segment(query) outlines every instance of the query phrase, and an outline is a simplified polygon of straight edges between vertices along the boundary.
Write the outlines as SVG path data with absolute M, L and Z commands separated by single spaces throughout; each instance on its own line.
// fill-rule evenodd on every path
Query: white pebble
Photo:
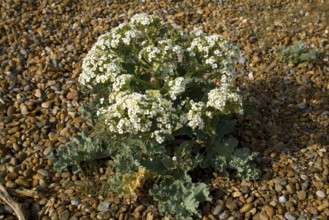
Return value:
M 79 198 L 76 197 L 71 200 L 71 204 L 74 206 L 78 206 L 80 203 L 80 202 Z
M 322 190 L 317 190 L 316 193 L 317 196 L 321 198 L 325 198 L 326 195 L 325 192 L 321 191 Z
M 284 196 L 280 196 L 279 199 L 280 202 L 283 203 L 287 202 L 287 198 Z

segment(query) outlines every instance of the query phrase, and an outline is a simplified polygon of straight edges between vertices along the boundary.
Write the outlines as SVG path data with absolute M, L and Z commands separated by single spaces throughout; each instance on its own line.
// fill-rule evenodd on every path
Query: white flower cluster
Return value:
M 213 89 L 209 91 L 208 96 L 207 107 L 212 107 L 222 112 L 229 112 L 233 110 L 229 109 L 230 106 L 227 105 L 232 104 L 237 108 L 234 109 L 234 111 L 239 112 L 241 111 L 242 103 L 241 96 L 237 93 L 232 91 L 226 86 L 221 86 L 223 87 Z
M 195 37 L 192 41 L 190 46 L 186 50 L 189 54 L 189 55 L 193 57 L 198 56 L 203 60 L 203 63 L 210 66 L 214 72 L 218 72 L 222 75 L 224 74 L 231 78 L 234 77 L 234 61 L 238 55 L 236 50 L 234 46 L 230 44 L 222 37 L 216 34 L 208 36 L 205 36 L 201 30 L 197 29 L 193 32 Z
M 176 100 L 177 96 L 178 95 L 184 92 L 185 90 L 186 85 L 186 81 L 184 77 L 178 77 L 173 80 L 169 80 L 168 87 L 169 85 L 169 93 L 170 97 L 172 100 Z
M 136 25 L 142 25 L 146 26 L 151 24 L 154 20 L 154 17 L 152 16 L 150 16 L 144 13 L 140 13 L 142 14 L 137 14 L 132 17 L 131 20 L 131 24 Z
M 164 140 L 164 135 L 172 133 L 174 129 L 182 126 L 180 118 L 176 113 L 177 111 L 170 100 L 163 97 L 158 90 L 149 90 L 144 94 L 136 93 L 120 92 L 114 93 L 110 98 L 110 105 L 99 109 L 97 114 L 100 115 L 105 116 L 104 122 L 107 126 L 109 131 L 114 134 L 129 134 L 138 135 L 147 132 L 152 132 L 151 137 L 156 139 L 158 143 L 162 143 Z
M 116 76 L 120 74 L 122 70 L 119 59 L 109 54 L 104 53 L 102 50 L 99 50 L 99 44 L 93 45 L 93 47 L 85 58 L 82 65 L 83 70 L 82 74 L 80 74 L 79 78 L 79 82 L 83 85 L 91 84 L 94 85 L 105 82 L 110 79 L 110 80 L 114 80 Z
M 159 18 L 142 14 L 134 15 L 130 22 L 122 24 L 115 28 L 109 33 L 102 35 L 86 56 L 82 65 L 83 70 L 79 77 L 79 82 L 91 88 L 97 88 L 98 84 L 109 86 L 109 97 L 104 96 L 99 99 L 102 105 L 97 114 L 106 126 L 107 130 L 114 136 L 127 135 L 149 135 L 161 144 L 167 135 L 184 126 L 188 126 L 195 130 L 205 128 L 205 119 L 214 117 L 213 111 L 219 111 L 225 114 L 232 103 L 238 106 L 242 99 L 229 86 L 234 75 L 233 66 L 233 61 L 236 57 L 235 48 L 218 35 L 206 36 L 201 30 L 196 30 L 192 39 L 187 38 L 179 28 L 171 27 L 175 37 L 170 38 L 170 32 L 163 34 L 168 28 L 164 28 L 164 24 Z M 195 82 L 191 78 L 196 77 L 203 78 L 202 73 L 194 76 L 193 71 L 204 67 L 208 68 L 207 73 L 212 73 L 223 82 L 221 87 L 212 90 L 201 88 L 196 88 L 198 95 L 203 96 L 202 100 L 194 97 L 186 96 Z
M 193 129 L 196 129 L 197 127 L 202 130 L 204 127 L 204 123 L 205 125 L 203 118 L 202 118 L 205 107 L 206 107 L 204 102 L 195 102 L 192 100 L 190 100 L 190 109 L 187 114 L 188 126 L 189 126 Z

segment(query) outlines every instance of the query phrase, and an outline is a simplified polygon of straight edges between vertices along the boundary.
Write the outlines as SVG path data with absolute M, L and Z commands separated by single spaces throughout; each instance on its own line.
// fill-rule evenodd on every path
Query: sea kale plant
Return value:
M 176 25 L 166 23 L 157 17 L 144 14 L 137 14 L 128 22 L 120 25 L 100 37 L 83 60 L 83 71 L 78 80 L 86 91 L 97 96 L 92 101 L 84 105 L 82 115 L 92 126 L 92 131 L 72 140 L 58 149 L 52 158 L 56 169 L 62 170 L 69 166 L 79 167 L 80 161 L 108 157 L 116 173 L 109 180 L 112 190 L 130 202 L 136 201 L 141 193 L 148 192 L 158 204 L 160 213 L 180 219 L 192 219 L 192 216 L 200 216 L 198 209 L 200 203 L 211 200 L 208 184 L 192 178 L 197 170 L 212 169 L 226 176 L 233 172 L 243 179 L 249 180 L 257 178 L 258 172 L 253 163 L 255 154 L 246 149 L 237 148 L 238 141 L 230 135 L 233 125 L 231 114 L 243 114 L 242 98 L 233 82 L 235 76 L 234 63 L 238 55 L 237 47 L 218 35 L 207 35 L 198 29 L 188 33 Z
M 279 60 L 284 62 L 288 62 L 292 65 L 297 65 L 300 67 L 304 67 L 308 64 L 312 64 L 316 63 L 320 60 L 321 54 L 320 52 L 315 49 L 310 48 L 305 42 L 301 41 L 297 41 L 292 45 L 288 47 L 281 47 L 277 49 Z

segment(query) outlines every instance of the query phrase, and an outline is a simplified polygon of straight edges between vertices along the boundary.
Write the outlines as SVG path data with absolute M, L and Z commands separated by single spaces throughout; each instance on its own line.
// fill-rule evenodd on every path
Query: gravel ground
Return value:
M 238 179 L 227 179 L 211 173 L 208 181 L 212 188 L 213 201 L 202 205 L 203 220 L 228 219 L 289 219 L 328 219 L 329 213 L 328 185 L 329 165 L 328 153 L 329 149 L 329 69 L 328 64 L 329 44 L 329 4 L 319 0 L 267 0 L 261 1 L 243 0 L 232 0 L 134 1 L 66 0 L 61 1 L 1 0 L 0 8 L 0 181 L 14 198 L 21 204 L 29 219 L 55 220 L 96 219 L 161 219 L 154 204 L 146 198 L 134 204 L 126 204 L 111 195 L 98 180 L 107 178 L 111 171 L 106 165 L 106 161 L 102 161 L 84 177 L 67 172 L 53 173 L 51 163 L 45 157 L 86 125 L 77 111 L 80 104 L 87 99 L 79 93 L 77 78 L 81 70 L 81 61 L 98 37 L 134 14 L 141 12 L 155 14 L 189 29 L 201 26 L 206 32 L 224 35 L 239 46 L 242 56 L 237 65 L 239 73 L 237 84 L 250 98 L 250 111 L 238 118 L 236 134 L 241 144 L 259 153 L 259 165 L 262 172 L 262 179 L 252 182 L 245 182 Z M 289 45 L 298 40 L 302 40 L 325 54 L 317 65 L 310 65 L 300 68 L 277 61 L 275 50 L 280 46 Z M 8 205 L 0 204 L 0 219 L 17 219 Z

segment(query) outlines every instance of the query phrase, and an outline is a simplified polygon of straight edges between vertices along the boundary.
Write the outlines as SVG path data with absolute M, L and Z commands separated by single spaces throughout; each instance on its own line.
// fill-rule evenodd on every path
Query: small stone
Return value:
M 283 203 L 287 202 L 287 198 L 284 196 L 280 196 L 279 199 L 280 202 Z
M 8 173 L 5 177 L 5 180 L 8 181 L 9 181 L 17 179 L 18 175 L 16 172 L 12 172 Z
M 275 187 L 274 187 L 277 192 L 281 192 L 283 190 L 283 186 L 279 184 L 275 184 Z
M 71 200 L 71 204 L 74 206 L 78 206 L 80 203 L 80 202 L 79 198 L 75 197 Z
M 295 206 L 293 202 L 291 201 L 287 201 L 285 205 L 288 210 L 291 211 L 295 211 Z
M 46 156 L 50 154 L 52 152 L 53 148 L 52 147 L 48 147 L 44 149 L 46 150 L 43 151 L 43 155 Z
M 23 186 L 27 188 L 30 188 L 30 183 L 27 182 L 27 181 L 20 179 L 16 179 L 15 182 L 18 186 L 19 185 Z
M 43 206 L 43 205 L 47 204 L 48 200 L 45 198 L 44 198 L 39 201 L 39 205 Z
M 13 107 L 12 105 L 8 107 L 7 111 L 7 115 L 10 116 L 14 114 L 15 114 L 16 111 L 14 105 Z
M 243 194 L 245 194 L 249 193 L 249 187 L 247 186 L 241 186 L 241 188 L 240 189 Z
M 317 205 L 317 210 L 321 212 L 322 212 L 329 207 L 329 203 L 324 203 L 322 204 L 318 206 Z
M 55 133 L 51 132 L 51 134 L 50 132 L 48 136 L 50 141 L 57 141 L 58 139 L 58 135 Z
M 298 199 L 303 201 L 304 200 L 306 199 L 307 195 L 308 194 L 304 191 L 298 191 L 297 194 Z
M 223 212 L 218 215 L 219 220 L 220 219 L 225 219 L 225 220 L 230 216 L 228 212 L 226 211 Z
M 39 180 L 39 184 L 41 187 L 46 188 L 47 186 L 47 185 L 46 181 L 42 178 L 40 179 Z
M 17 187 L 17 184 L 11 181 L 6 181 L 5 186 L 8 188 L 13 189 Z
M 246 63 L 246 58 L 244 57 L 240 57 L 239 59 L 239 63 L 243 65 Z
M 40 89 L 36 89 L 38 90 L 35 90 L 34 95 L 35 96 L 38 98 L 41 98 L 42 97 L 42 93 Z
M 262 211 L 259 216 L 259 220 L 269 220 L 270 219 L 266 213 L 267 212 Z
M 233 192 L 232 195 L 233 198 L 237 198 L 243 195 L 242 194 L 241 192 Z
M 322 191 L 322 190 L 318 190 L 317 189 L 316 194 L 319 198 L 325 198 L 326 196 L 325 192 Z
M 68 220 L 70 216 L 70 211 L 69 210 L 65 210 L 59 214 L 59 219 L 62 220 Z
M 250 211 L 253 207 L 253 205 L 251 204 L 247 204 L 243 205 L 240 209 L 240 212 L 243 213 Z
M 23 115 L 25 115 L 29 113 L 27 106 L 23 103 L 20 105 L 20 110 Z
M 230 210 L 234 210 L 238 207 L 237 206 L 236 202 L 232 199 L 230 200 L 228 200 L 225 205 L 226 205 L 226 209 L 227 208 Z
M 76 90 L 72 90 L 72 91 L 68 93 L 66 97 L 67 97 L 68 100 L 73 100 L 78 97 L 78 92 Z
M 43 176 L 48 177 L 50 174 L 48 170 L 44 169 L 38 169 L 38 171 L 37 172 Z
M 142 212 L 146 209 L 145 205 L 141 205 L 137 206 L 134 210 L 134 212 Z
M 98 211 L 103 212 L 107 212 L 109 209 L 109 205 L 110 207 L 111 202 L 105 201 L 103 202 L 101 202 L 98 206 Z
M 223 205 L 218 204 L 220 205 L 215 206 L 212 211 L 212 214 L 216 216 L 221 213 L 224 209 Z
M 110 217 L 110 213 L 108 212 L 101 212 L 97 214 L 97 219 L 103 220 L 104 219 L 109 219 Z
M 296 190 L 294 185 L 291 183 L 287 184 L 286 187 L 287 191 L 291 194 L 295 194 Z
M 284 179 L 278 177 L 274 179 L 273 182 L 280 185 L 287 185 L 287 181 Z
M 254 80 L 254 76 L 252 72 L 251 71 L 248 75 L 249 80 Z
M 298 215 L 292 212 L 286 212 L 284 215 L 287 220 L 296 220 L 298 217 Z
M 48 102 L 44 102 L 40 105 L 44 108 L 46 108 L 46 109 L 51 107 L 52 103 L 52 101 L 46 101 Z
M 262 212 L 266 213 L 266 217 L 267 215 L 270 219 L 271 218 L 275 215 L 275 211 L 273 207 L 270 205 L 265 205 L 264 207 L 263 205 Z
M 20 49 L 20 52 L 22 55 L 26 55 L 27 53 L 27 51 L 23 49 Z

